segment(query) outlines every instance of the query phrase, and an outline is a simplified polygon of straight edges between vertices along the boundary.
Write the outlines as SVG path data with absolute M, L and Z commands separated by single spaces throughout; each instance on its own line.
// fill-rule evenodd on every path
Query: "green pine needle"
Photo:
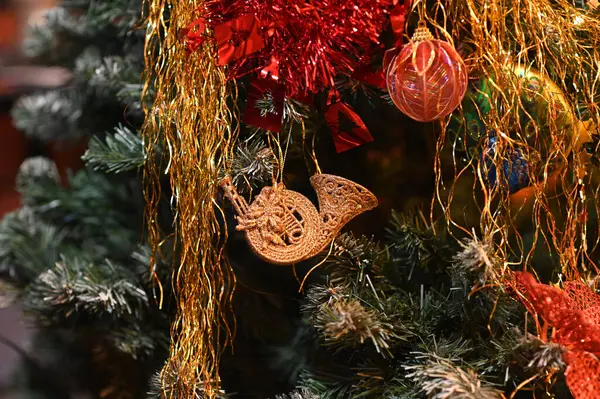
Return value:
M 24 303 L 26 310 L 37 313 L 41 320 L 52 322 L 61 322 L 73 317 L 80 317 L 85 313 L 98 317 L 105 317 L 110 316 L 117 318 L 129 315 L 141 316 L 149 306 L 149 299 L 145 291 L 140 288 L 139 282 L 134 274 L 130 271 L 109 261 L 98 265 L 78 260 L 69 260 L 63 259 L 53 268 L 41 273 L 35 282 L 30 285 L 26 293 Z
M 501 392 L 481 381 L 475 371 L 471 369 L 465 369 L 446 359 L 425 355 L 420 356 L 425 362 L 418 365 L 404 366 L 409 373 L 405 376 L 413 381 L 417 384 L 419 391 L 426 395 L 430 399 L 498 399 L 502 398 Z
M 95 170 L 114 173 L 120 173 L 139 169 L 144 164 L 145 156 L 145 149 L 141 137 L 124 126 L 120 125 L 115 128 L 114 133 L 106 136 L 104 141 L 97 137 L 93 137 L 90 142 L 88 149 L 82 158 L 87 164 Z

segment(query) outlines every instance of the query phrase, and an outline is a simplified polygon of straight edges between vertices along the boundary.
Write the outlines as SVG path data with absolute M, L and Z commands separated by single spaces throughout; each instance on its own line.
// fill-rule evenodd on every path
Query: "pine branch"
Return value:
M 448 278 L 448 271 L 457 249 L 441 235 L 435 235 L 431 226 L 424 222 L 424 217 L 418 214 L 406 216 L 393 211 L 392 216 L 392 226 L 387 231 L 389 242 L 390 262 L 386 263 L 383 273 L 394 285 L 408 289 L 418 287 L 422 285 L 435 286 L 437 282 L 446 282 Z
M 109 316 L 117 318 L 129 315 L 140 317 L 148 307 L 149 301 L 147 294 L 139 287 L 139 282 L 132 272 L 107 260 L 105 263 L 97 265 L 77 260 L 68 260 L 63 258 L 55 267 L 40 274 L 36 281 L 28 287 L 23 304 L 27 310 L 36 313 L 41 321 L 45 321 L 51 324 L 63 322 L 74 316 L 86 313 L 95 317 Z
M 552 342 L 545 343 L 536 336 L 528 333 L 525 334 L 517 328 L 510 328 L 500 339 L 493 342 L 497 354 L 495 361 L 499 374 L 504 375 L 507 380 L 511 379 L 517 383 L 536 375 L 543 376 L 551 374 L 564 369 L 565 365 L 563 358 L 566 349 Z
M 64 243 L 66 232 L 45 223 L 36 218 L 31 209 L 23 208 L 17 211 L 5 215 L 0 224 L 0 272 L 18 285 L 26 284 L 38 276 L 38 274 L 53 266 L 58 259 L 61 250 L 65 250 Z
M 46 10 L 41 19 L 28 25 L 23 46 L 24 53 L 29 57 L 42 60 L 48 64 L 62 64 L 75 57 L 76 54 L 80 52 L 83 45 L 82 39 L 86 34 L 85 17 L 77 17 L 66 8 L 62 7 L 57 7 Z
M 489 243 L 483 242 L 475 238 L 464 240 L 461 244 L 462 250 L 454 256 L 455 264 L 453 270 L 456 279 L 473 281 L 468 277 L 475 273 L 476 286 L 483 286 L 489 283 L 498 283 L 502 272 L 502 263 L 493 252 L 493 246 Z
M 303 388 L 287 394 L 276 395 L 275 399 L 320 399 L 320 397 L 312 393 L 307 389 Z
M 315 371 L 304 371 L 300 378 L 301 389 L 315 394 L 320 399 L 327 399 L 350 398 L 356 397 L 354 394 L 354 383 L 356 382 L 353 375 L 341 375 L 330 373 L 326 371 L 321 372 Z
M 389 349 L 388 341 L 393 337 L 392 326 L 378 320 L 378 316 L 374 311 L 365 309 L 358 300 L 346 300 L 342 299 L 329 303 L 321 308 L 323 329 L 322 331 L 326 341 L 337 341 L 341 339 L 353 341 L 356 344 L 362 344 L 367 340 L 371 340 L 378 351 Z
M 148 320 L 124 320 L 115 327 L 109 330 L 106 337 L 113 347 L 137 360 L 150 358 L 160 350 L 167 351 L 169 343 L 168 328 L 163 331 L 157 329 L 153 329 Z
M 120 173 L 139 169 L 143 165 L 145 158 L 145 149 L 141 137 L 122 124 L 115 128 L 113 135 L 108 133 L 103 142 L 100 138 L 94 137 L 90 141 L 88 149 L 82 158 L 87 164 L 95 170 L 113 173 Z
M 134 187 L 135 191 L 122 184 L 115 184 L 102 174 L 82 170 L 70 178 L 68 187 L 64 187 L 55 182 L 47 180 L 37 184 L 27 185 L 22 194 L 23 201 L 29 205 L 40 220 L 52 226 L 57 226 L 66 232 L 69 242 L 79 249 L 79 253 L 100 262 L 107 257 L 111 259 L 128 259 L 139 238 L 138 223 L 142 217 L 134 200 L 136 193 L 140 196 L 139 200 L 140 204 L 142 200 L 139 187 Z
M 97 31 L 102 31 L 110 28 L 116 30 L 117 36 L 126 36 L 132 33 L 132 28 L 140 19 L 142 12 L 142 2 L 135 0 L 111 0 L 109 1 L 94 1 L 90 3 L 87 17 L 92 27 Z
M 55 90 L 23 97 L 18 100 L 12 110 L 12 117 L 17 128 L 22 131 L 30 138 L 35 138 L 44 142 L 54 140 L 60 141 L 65 140 L 75 140 L 87 134 L 78 126 L 82 115 L 82 100 L 76 91 L 70 90 Z
M 75 64 L 75 71 L 77 75 L 82 82 L 86 82 L 86 89 L 93 91 L 95 95 L 104 98 L 108 98 L 116 96 L 122 89 L 125 85 L 130 84 L 141 85 L 141 65 L 137 65 L 129 58 L 118 56 L 111 56 L 103 57 L 98 49 L 94 48 L 89 48 L 78 57 Z
M 378 352 L 385 355 L 394 341 L 400 338 L 394 331 L 394 327 L 384 313 L 373 308 L 366 308 L 359 300 L 351 295 L 342 288 L 328 287 L 317 285 L 310 289 L 307 295 L 308 303 L 303 306 L 303 311 L 308 317 L 310 324 L 320 332 L 326 344 L 341 347 L 348 347 L 352 348 L 362 344 L 369 340 Z
M 418 365 L 405 366 L 404 368 L 409 372 L 405 377 L 413 380 L 416 384 L 419 391 L 426 395 L 431 399 L 498 399 L 502 398 L 501 392 L 482 381 L 474 370 L 461 368 L 449 360 L 432 356 L 427 354 L 418 354 L 417 359 L 424 362 Z
M 326 259 L 326 265 L 325 270 L 332 285 L 337 286 L 345 286 L 358 284 L 365 281 L 365 275 L 370 275 L 375 278 L 380 275 L 382 265 L 386 260 L 386 252 L 382 250 L 377 242 L 364 236 L 356 238 L 350 233 L 345 233 L 340 235 L 335 239 L 332 253 Z
M 232 179 L 234 184 L 241 193 L 247 192 L 271 182 L 273 176 L 274 158 L 272 151 L 259 139 L 255 139 L 239 144 L 236 149 L 236 154 L 232 166 Z
M 150 380 L 148 395 L 148 399 L 161 399 L 166 397 L 173 399 L 204 399 L 205 397 L 203 388 L 199 388 L 194 394 L 193 398 L 188 397 L 184 398 L 180 398 L 177 393 L 173 388 L 178 378 L 176 371 L 161 371 L 163 372 L 158 372 L 153 375 Z M 221 390 L 215 399 L 226 399 L 229 397 L 225 392 Z M 198 387 L 202 387 L 202 381 L 197 381 L 196 386 Z M 166 373 L 164 380 L 162 374 L 162 373 Z
M 44 157 L 30 157 L 21 163 L 16 179 L 16 187 L 20 194 L 27 193 L 29 189 L 37 185 L 56 185 L 60 184 L 60 176 L 58 170 L 54 161 Z M 24 201 L 26 205 L 32 205 L 27 202 L 27 197 L 25 197 Z

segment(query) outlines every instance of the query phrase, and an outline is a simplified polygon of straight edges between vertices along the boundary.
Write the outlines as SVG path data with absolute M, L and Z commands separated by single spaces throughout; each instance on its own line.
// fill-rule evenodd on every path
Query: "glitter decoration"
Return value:
M 461 57 L 450 43 L 435 39 L 425 25 L 425 21 L 421 21 L 411 40 L 391 62 L 387 70 L 387 86 L 390 97 L 398 108 L 405 114 L 415 120 L 422 122 L 434 121 L 450 114 L 459 106 L 466 92 L 468 81 L 468 77 L 466 67 Z
M 270 187 L 265 187 L 250 205 L 237 192 L 230 177 L 223 179 L 220 184 L 228 198 L 232 203 L 236 212 L 238 223 L 237 230 L 245 231 L 247 240 L 251 248 L 259 257 L 267 262 L 280 265 L 293 265 L 316 255 L 328 246 L 345 224 L 360 214 L 376 207 L 378 203 L 376 197 L 364 187 L 341 177 L 323 174 L 316 174 L 311 179 L 311 183 L 317 194 L 319 202 L 319 212 L 307 198 L 297 192 L 286 189 L 284 185 L 280 183 Z
M 514 193 L 529 185 L 529 165 L 521 149 L 517 148 L 508 148 L 501 160 L 502 172 L 499 177 L 496 165 L 494 163 L 494 158 L 496 157 L 498 137 L 492 134 L 488 140 L 487 146 L 483 152 L 483 163 L 487 172 L 488 183 L 494 187 L 500 180 L 503 186 L 507 186 L 510 194 Z
M 591 288 L 577 281 L 566 282 L 563 290 L 556 287 L 538 283 L 531 273 L 515 272 L 512 284 L 516 296 L 533 315 L 541 317 L 548 325 L 542 326 L 537 322 L 538 333 L 544 342 L 548 342 L 549 338 L 546 330 L 548 326 L 554 329 L 552 341 L 562 345 L 567 351 L 563 359 L 567 365 L 565 373 L 567 384 L 575 399 L 588 399 L 600 397 L 600 346 L 600 295 L 596 294 Z

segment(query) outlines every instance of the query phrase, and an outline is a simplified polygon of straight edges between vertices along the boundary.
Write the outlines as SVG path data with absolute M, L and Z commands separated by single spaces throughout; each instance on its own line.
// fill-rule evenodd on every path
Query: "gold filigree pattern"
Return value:
M 369 190 L 355 183 L 337 176 L 319 174 L 311 177 L 311 183 L 317 194 L 320 208 L 320 213 L 307 198 L 297 192 L 289 190 L 282 184 L 264 188 L 249 206 L 244 199 L 238 195 L 229 177 L 221 181 L 221 186 L 236 210 L 238 223 L 237 229 L 245 232 L 250 247 L 260 258 L 270 263 L 282 265 L 291 265 L 310 258 L 322 251 L 335 237 L 344 225 L 360 214 L 377 206 L 377 199 Z

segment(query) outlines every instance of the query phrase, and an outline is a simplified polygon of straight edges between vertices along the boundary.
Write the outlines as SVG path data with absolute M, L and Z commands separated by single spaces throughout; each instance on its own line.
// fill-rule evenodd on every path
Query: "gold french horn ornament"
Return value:
M 338 176 L 323 174 L 316 174 L 309 179 L 318 197 L 319 212 L 310 200 L 297 192 L 289 190 L 281 183 L 262 189 L 260 193 L 250 205 L 237 192 L 229 176 L 220 181 L 220 185 L 228 199 L 232 202 L 238 223 L 236 230 L 245 232 L 246 238 L 252 250 L 262 259 L 267 262 L 280 265 L 292 265 L 312 257 L 325 249 L 348 222 L 363 212 L 375 208 L 378 204 L 377 198 L 367 189 L 353 182 Z

